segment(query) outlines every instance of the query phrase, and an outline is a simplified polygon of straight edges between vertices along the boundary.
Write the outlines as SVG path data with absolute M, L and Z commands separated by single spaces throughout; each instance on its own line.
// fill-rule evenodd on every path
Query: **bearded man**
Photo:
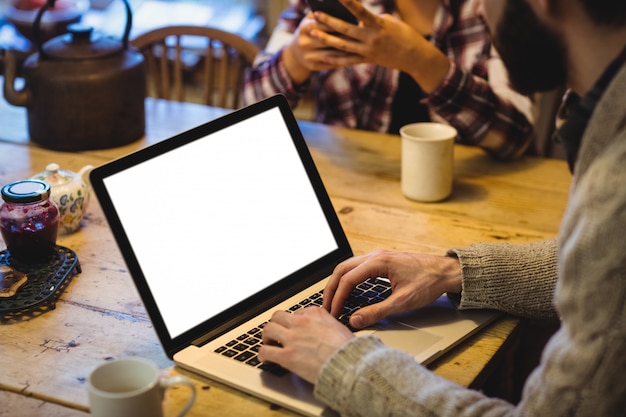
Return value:
M 529 93 L 567 85 L 570 90 L 563 114 L 568 117 L 557 133 L 568 151 L 573 178 L 568 206 L 556 240 L 520 245 L 480 244 L 452 249 L 444 256 L 378 251 L 368 255 L 354 257 L 338 265 L 325 288 L 323 308 L 307 308 L 293 314 L 278 311 L 264 328 L 261 360 L 277 363 L 314 384 L 316 397 L 344 416 L 423 416 L 440 417 L 507 416 L 596 417 L 623 416 L 626 409 L 626 229 L 626 33 L 626 2 L 611 0 L 482 0 L 479 7 L 491 27 L 495 44 L 509 72 L 510 80 L 520 92 Z M 525 317 L 560 320 L 560 327 L 544 349 L 541 362 L 527 380 L 519 404 L 511 404 L 459 386 L 434 374 L 403 353 L 387 347 L 373 336 L 356 337 L 335 318 L 353 287 L 372 276 L 388 277 L 394 291 L 385 301 L 356 311 L 349 321 L 354 329 L 368 326 L 391 314 L 422 307 L 444 293 L 456 299 L 459 308 L 490 308 Z M 355 0 L 340 0 L 367 27 L 380 22 Z M 340 32 L 350 31 L 348 24 L 319 13 L 315 18 Z M 347 46 L 344 39 L 321 33 L 319 40 L 340 51 Z M 373 37 L 370 42 L 385 42 Z

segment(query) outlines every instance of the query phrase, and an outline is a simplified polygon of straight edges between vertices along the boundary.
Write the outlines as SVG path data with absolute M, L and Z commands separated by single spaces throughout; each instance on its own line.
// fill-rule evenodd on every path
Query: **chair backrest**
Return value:
M 256 44 L 237 35 L 214 28 L 202 26 L 171 26 L 155 29 L 140 35 L 130 41 L 131 45 L 143 53 L 146 60 L 147 70 L 148 94 L 154 97 L 177 101 L 193 101 L 219 107 L 235 109 L 240 106 L 240 94 L 246 69 L 251 65 L 260 50 Z

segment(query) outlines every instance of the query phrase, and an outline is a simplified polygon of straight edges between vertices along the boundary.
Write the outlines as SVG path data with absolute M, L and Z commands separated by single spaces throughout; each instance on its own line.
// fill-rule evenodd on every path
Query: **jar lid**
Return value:
M 7 202 L 20 203 L 31 203 L 48 199 L 50 195 L 50 185 L 44 181 L 30 180 L 22 180 L 7 184 L 1 189 L 2 199 Z

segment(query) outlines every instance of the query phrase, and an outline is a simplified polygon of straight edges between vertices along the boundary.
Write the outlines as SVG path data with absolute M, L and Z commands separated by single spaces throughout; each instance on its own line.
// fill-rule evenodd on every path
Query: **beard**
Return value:
M 548 91 L 564 85 L 567 79 L 567 49 L 561 36 L 541 22 L 532 9 L 525 0 L 506 0 L 502 17 L 495 30 L 494 43 L 509 74 L 509 79 L 514 89 L 525 95 L 529 95 L 536 92 Z

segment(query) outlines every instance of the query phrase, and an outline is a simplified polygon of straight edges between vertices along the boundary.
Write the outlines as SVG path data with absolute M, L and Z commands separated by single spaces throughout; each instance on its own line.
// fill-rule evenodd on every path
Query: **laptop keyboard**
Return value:
M 262 343 L 262 330 L 265 324 L 263 323 L 218 348 L 215 352 L 254 367 L 279 375 L 283 375 L 289 372 L 276 364 L 260 362 L 257 355 L 259 348 Z M 383 300 L 392 292 L 389 281 L 376 278 L 371 278 L 357 286 L 345 302 L 343 310 L 338 319 L 351 330 L 356 331 L 348 325 L 350 317 L 355 311 L 364 306 L 374 304 Z M 309 306 L 322 306 L 323 289 L 289 308 L 290 313 Z

